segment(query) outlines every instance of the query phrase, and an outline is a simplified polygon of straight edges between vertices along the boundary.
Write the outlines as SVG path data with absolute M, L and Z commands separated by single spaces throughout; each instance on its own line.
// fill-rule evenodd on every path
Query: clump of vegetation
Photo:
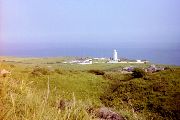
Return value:
M 163 69 L 166 70 L 174 71 L 174 69 L 168 66 Z
M 51 62 L 47 62 L 47 64 L 56 64 L 52 62 Z
M 100 70 L 89 70 L 89 73 L 92 73 L 96 75 L 104 75 L 106 73 L 104 71 Z
M 65 70 L 59 69 L 55 69 L 54 71 L 59 74 L 64 74 L 65 72 Z
M 43 68 L 38 66 L 36 66 L 31 73 L 32 75 L 37 76 L 46 75 L 48 75 L 52 72 L 50 70 L 44 67 Z
M 10 63 L 10 67 L 13 68 L 15 67 L 15 65 L 11 64 Z
M 55 62 L 58 64 L 63 62 L 57 61 Z
M 144 119 L 149 119 L 170 120 L 168 119 L 178 120 L 180 117 L 180 94 L 180 81 L 180 69 L 177 68 L 175 71 L 167 70 L 147 75 L 149 79 L 145 81 L 144 78 L 135 78 L 136 80 L 133 79 L 128 81 L 118 81 L 120 82 L 114 81 L 110 86 L 104 93 L 100 98 L 103 103 L 107 106 L 116 108 L 117 109 L 128 109 L 133 112 L 132 113 L 138 114 L 138 115 L 142 113 L 146 116 L 145 117 Z
M 133 78 L 141 78 L 145 76 L 145 71 L 139 68 L 134 68 L 133 72 L 132 70 L 133 73 L 132 74 Z
M 7 77 L 8 74 L 4 74 L 1 76 L 6 77 Z
M 131 74 L 122 74 L 119 72 L 107 72 L 104 74 L 104 78 L 107 79 L 119 82 L 120 81 L 126 81 L 132 79 L 132 78 Z

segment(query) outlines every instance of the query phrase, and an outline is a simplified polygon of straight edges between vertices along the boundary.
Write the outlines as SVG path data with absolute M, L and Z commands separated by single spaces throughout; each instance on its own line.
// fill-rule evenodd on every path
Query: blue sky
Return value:
M 1 14 L 1 32 L 3 44 L 8 48 L 9 47 L 16 49 L 21 46 L 24 46 L 28 49 L 33 49 L 33 47 L 45 48 L 50 45 L 53 47 L 82 47 L 86 48 L 109 47 L 111 48 L 120 46 L 125 48 L 132 47 L 139 47 L 146 48 L 151 47 L 178 48 L 180 44 L 180 0 L 0 0 Z

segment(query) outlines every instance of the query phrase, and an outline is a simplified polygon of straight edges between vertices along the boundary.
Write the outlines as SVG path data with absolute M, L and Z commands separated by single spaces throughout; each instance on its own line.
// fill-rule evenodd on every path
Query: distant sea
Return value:
M 107 58 L 112 57 L 113 49 L 116 49 L 118 52 L 118 56 L 119 58 L 138 59 L 148 60 L 152 63 L 163 64 L 176 65 L 180 65 L 180 48 L 176 49 L 170 48 L 172 49 L 154 48 L 147 48 L 143 49 L 139 48 L 86 48 L 88 47 L 74 48 L 68 47 L 60 48 L 54 47 L 56 48 L 50 47 L 52 48 L 30 49 L 23 48 L 17 49 L 12 49 L 4 50 L 4 51 L 0 53 L 0 55 L 7 56 L 27 57 L 52 57 L 71 56 L 90 57 L 105 57 Z

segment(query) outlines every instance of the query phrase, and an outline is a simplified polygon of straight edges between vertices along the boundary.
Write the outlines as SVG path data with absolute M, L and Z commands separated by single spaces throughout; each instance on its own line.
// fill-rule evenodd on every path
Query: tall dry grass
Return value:
M 67 107 L 66 105 L 64 110 L 58 109 L 59 101 L 61 98 L 61 96 L 55 96 L 53 92 L 55 92 L 50 90 L 49 77 L 47 80 L 47 87 L 44 91 L 35 89 L 36 87 L 33 86 L 33 81 L 26 81 L 18 79 L 14 79 L 11 77 L 1 77 L 0 80 L 0 119 L 3 120 L 89 120 L 93 118 L 93 116 L 90 116 L 87 112 L 86 110 L 90 105 L 91 104 L 76 100 L 74 94 L 72 94 L 72 100 L 70 100 L 69 104 Z

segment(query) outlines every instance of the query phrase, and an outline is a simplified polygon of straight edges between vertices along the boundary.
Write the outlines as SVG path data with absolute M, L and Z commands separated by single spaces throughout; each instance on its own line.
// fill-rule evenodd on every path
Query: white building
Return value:
M 114 61 L 118 61 L 118 57 L 117 52 L 118 51 L 114 50 L 113 55 L 113 59 Z
M 111 60 L 106 63 L 112 63 L 110 64 L 116 63 L 120 63 L 117 61 Z
M 85 60 L 77 64 L 85 65 L 88 64 L 93 64 L 92 61 L 92 59 L 88 59 L 86 60 Z

